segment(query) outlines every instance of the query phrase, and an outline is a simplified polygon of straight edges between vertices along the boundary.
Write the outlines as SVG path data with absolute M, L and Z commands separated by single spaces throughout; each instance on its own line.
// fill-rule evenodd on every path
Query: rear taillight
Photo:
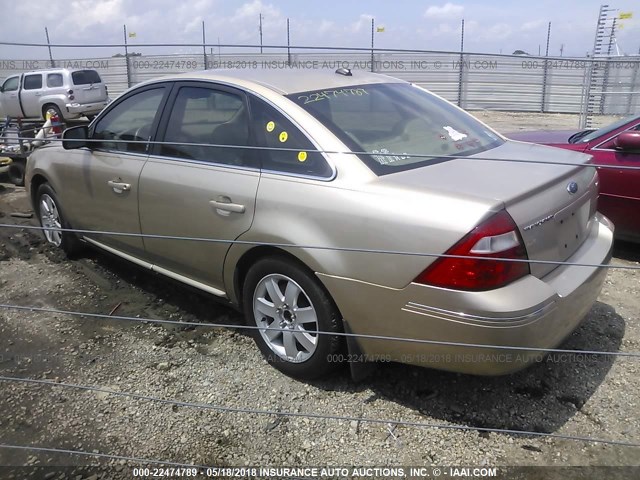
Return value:
M 440 257 L 416 278 L 413 282 L 440 287 L 471 291 L 489 290 L 504 286 L 530 273 L 527 252 L 517 226 L 505 209 L 497 213 L 476 227 L 445 253 L 447 255 L 458 255 L 470 258 L 460 258 Z M 524 260 L 524 262 L 503 261 L 499 259 Z

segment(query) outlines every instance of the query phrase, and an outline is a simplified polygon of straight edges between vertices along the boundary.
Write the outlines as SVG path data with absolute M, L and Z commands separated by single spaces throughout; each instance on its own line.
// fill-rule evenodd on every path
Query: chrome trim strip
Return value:
M 191 159 L 176 157 L 160 155 L 150 155 L 148 160 L 151 161 L 156 160 L 160 160 L 183 163 L 192 164 L 215 167 L 220 168 L 226 168 L 250 172 L 260 173 L 260 168 L 227 164 L 203 160 Z
M 535 311 L 528 314 L 508 317 L 495 317 L 483 316 L 453 311 L 436 307 L 423 305 L 415 302 L 409 302 L 400 310 L 422 315 L 431 315 L 448 316 L 450 320 L 459 321 L 469 321 L 499 323 L 503 322 L 518 323 L 523 323 L 528 321 L 535 320 L 539 317 L 547 313 L 555 307 L 555 301 L 551 301 Z
M 153 269 L 153 265 L 128 254 L 122 252 L 118 250 L 103 244 L 103 243 L 94 240 L 83 235 L 83 240 L 88 242 L 94 245 L 111 253 L 134 263 L 147 269 L 151 270 Z
M 152 265 L 152 271 L 157 272 L 174 279 L 191 286 L 212 294 L 219 297 L 227 298 L 226 292 L 197 281 L 163 268 L 156 265 Z
M 220 297 L 227 298 L 226 292 L 196 281 L 184 276 L 158 266 L 149 263 L 142 260 L 96 241 L 87 237 L 83 237 L 84 240 L 102 249 L 122 258 L 132 262 L 147 269 L 161 274 L 179 281 L 183 283 Z

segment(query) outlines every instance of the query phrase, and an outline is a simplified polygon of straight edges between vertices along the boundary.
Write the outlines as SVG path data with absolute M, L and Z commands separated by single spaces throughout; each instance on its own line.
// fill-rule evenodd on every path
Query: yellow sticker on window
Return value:
M 280 142 L 284 143 L 285 142 L 288 140 L 288 133 L 285 131 L 284 131 L 280 133 L 279 138 Z
M 267 132 L 272 132 L 275 128 L 275 122 L 271 121 L 270 121 L 266 124 L 266 128 Z
M 298 160 L 301 162 L 305 162 L 307 158 L 307 152 L 303 151 L 302 151 L 298 153 Z

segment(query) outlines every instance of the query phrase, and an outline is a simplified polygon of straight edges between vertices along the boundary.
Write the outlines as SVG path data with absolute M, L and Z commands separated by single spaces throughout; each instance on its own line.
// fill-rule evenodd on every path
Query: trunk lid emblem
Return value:
M 577 183 L 573 181 L 567 185 L 567 190 L 570 194 L 574 195 L 573 194 L 577 193 L 579 188 Z

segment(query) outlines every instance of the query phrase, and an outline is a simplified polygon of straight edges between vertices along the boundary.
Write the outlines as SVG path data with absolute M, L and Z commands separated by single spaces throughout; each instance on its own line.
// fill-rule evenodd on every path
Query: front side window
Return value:
M 33 75 L 26 75 L 24 78 L 24 90 L 28 90 L 41 89 L 42 87 L 42 74 L 35 74 Z
M 381 83 L 291 94 L 289 98 L 306 110 L 326 126 L 354 152 L 365 152 L 358 156 L 377 174 L 382 175 L 419 167 L 443 161 L 451 157 L 466 156 L 482 152 L 499 145 L 503 142 L 497 134 L 466 113 L 456 108 L 448 102 L 413 85 L 404 83 Z
M 94 148 L 140 153 L 145 153 L 148 147 L 148 143 L 128 143 L 133 141 L 138 142 L 147 142 L 152 138 L 154 124 L 160 105 L 165 93 L 164 86 L 143 91 L 129 96 L 117 104 L 98 121 L 93 131 L 92 140 L 102 140 L 92 144 Z
M 54 74 L 48 74 L 47 77 L 47 86 L 50 87 L 62 87 L 63 85 L 63 78 L 62 74 L 56 73 Z
M 333 171 L 322 154 L 312 150 L 318 150 L 307 137 L 289 120 L 282 114 L 262 100 L 252 97 L 250 101 L 254 128 L 258 145 L 269 149 L 259 150 L 262 170 L 307 176 L 327 178 L 333 176 Z
M 15 91 L 18 89 L 19 85 L 19 77 L 15 76 L 16 77 L 11 77 L 7 79 L 4 83 L 2 87 L 2 91 L 4 92 L 11 91 Z
M 249 124 L 249 116 L 243 97 L 237 94 L 205 87 L 182 86 L 177 95 L 168 122 L 164 139 L 160 149 L 160 155 L 240 166 L 250 166 L 254 157 L 250 149 L 235 148 L 248 145 L 250 141 Z M 207 145 L 229 145 L 229 147 Z

